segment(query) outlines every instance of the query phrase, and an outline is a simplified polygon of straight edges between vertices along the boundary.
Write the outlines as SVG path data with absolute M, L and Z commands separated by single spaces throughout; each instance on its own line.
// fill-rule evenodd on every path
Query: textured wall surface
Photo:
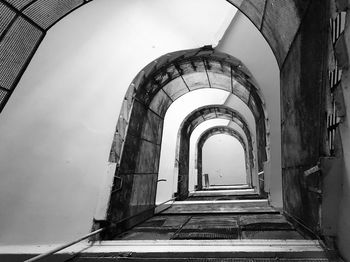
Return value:
M 178 138 L 178 145 L 179 149 L 175 158 L 178 159 L 179 165 L 178 169 L 179 171 L 178 190 L 178 194 L 180 199 L 184 199 L 187 197 L 189 189 L 189 183 L 188 179 L 189 175 L 189 159 L 190 140 L 192 133 L 198 125 L 202 123 L 211 119 L 226 119 L 238 124 L 244 131 L 245 136 L 248 142 L 248 146 L 249 150 L 247 152 L 250 165 L 253 170 L 255 165 L 253 158 L 253 153 L 252 136 L 248 125 L 246 120 L 239 113 L 234 110 L 224 106 L 209 106 L 197 109 L 187 116 L 180 128 Z M 200 174 L 200 169 L 197 173 Z M 265 135 L 264 133 L 259 135 Z M 198 176 L 198 182 L 200 179 Z M 201 188 L 201 185 L 198 186 Z
M 217 42 L 221 35 L 215 35 L 225 19 L 233 16 L 234 8 L 223 0 L 218 3 L 206 0 L 195 0 L 187 4 L 194 9 L 199 5 L 206 10 L 178 20 L 177 16 L 183 17 L 184 12 L 193 13 L 190 9 L 183 10 L 178 0 L 167 2 L 156 0 L 152 1 L 153 5 L 139 1 L 120 1 L 98 0 L 83 6 L 58 23 L 48 31 L 6 106 L 0 115 L 0 160 L 1 172 L 0 192 L 1 204 L 0 243 L 5 244 L 57 243 L 74 239 L 90 231 L 94 216 L 97 201 L 101 203 L 99 193 L 105 192 L 109 195 L 114 172 L 109 172 L 114 166 L 107 162 L 118 116 L 128 87 L 134 77 L 147 63 L 166 53 Z M 208 12 L 211 16 L 220 15 L 215 21 L 204 21 L 208 30 L 198 30 L 203 28 L 203 19 L 194 19 L 197 15 L 207 17 Z M 167 19 L 170 13 L 174 15 L 172 20 Z M 106 215 L 104 210 L 99 213 L 100 217 Z M 46 6 L 51 1 L 41 1 Z M 167 16 L 157 16 L 165 12 Z M 108 176 L 108 184 L 104 181 Z
M 323 152 L 320 149 L 323 143 L 324 121 L 324 90 L 327 79 L 325 73 L 328 37 L 327 3 L 313 0 L 311 5 L 290 50 L 281 72 L 282 121 L 282 160 L 284 208 L 286 212 L 317 232 L 320 224 L 319 211 L 320 201 L 317 193 L 310 191 L 309 186 L 318 181 L 307 181 L 304 175 L 304 171 L 316 165 Z
M 140 190 L 134 182 L 133 176 L 144 175 L 153 175 L 158 176 L 158 169 L 160 158 L 161 144 L 164 116 L 171 103 L 186 93 L 202 88 L 209 88 L 222 89 L 235 95 L 249 107 L 255 118 L 256 126 L 258 150 L 258 165 L 262 170 L 263 162 L 267 160 L 266 145 L 266 124 L 267 120 L 265 115 L 264 100 L 254 79 L 246 67 L 237 59 L 226 54 L 213 50 L 210 46 L 199 49 L 180 51 L 165 55 L 145 67 L 133 81 L 124 100 L 121 114 L 119 118 L 112 147 L 110 161 L 117 160 L 116 180 L 112 190 L 110 205 L 108 211 L 108 220 L 115 222 L 144 212 L 155 204 L 155 196 L 150 198 L 147 206 L 143 201 L 142 195 L 135 193 Z M 188 194 L 189 178 L 189 148 L 191 128 L 191 122 L 182 128 L 180 145 L 179 160 L 178 194 L 180 199 L 186 198 Z M 223 110 L 214 110 L 207 116 L 216 118 L 228 113 Z M 155 192 L 157 181 L 154 185 L 144 184 L 142 190 Z M 136 200 L 136 195 L 140 196 L 140 206 Z M 123 181 L 121 189 L 120 187 L 119 180 Z M 202 114 L 199 110 L 196 114 Z M 128 179 L 123 180 L 126 175 Z
M 338 14 L 335 12 L 346 12 L 346 18 L 343 33 L 336 43 L 335 48 L 337 48 L 335 55 L 332 49 L 330 49 L 330 57 L 329 62 L 332 66 L 330 70 L 334 69 L 334 57 L 339 61 L 340 59 L 347 58 L 346 64 L 343 65 L 340 83 L 336 89 L 336 107 L 342 122 L 339 125 L 339 129 L 336 135 L 336 154 L 338 158 L 337 164 L 338 166 L 331 168 L 340 168 L 341 172 L 337 169 L 338 172 L 334 172 L 328 175 L 335 177 L 341 182 L 339 186 L 338 201 L 336 205 L 338 214 L 337 218 L 338 222 L 335 226 L 337 231 L 336 234 L 336 244 L 345 261 L 350 261 L 350 252 L 349 248 L 350 238 L 350 219 L 349 221 L 350 213 L 350 79 L 349 60 L 348 60 L 350 52 L 350 22 L 349 15 L 350 1 L 346 0 L 337 0 L 333 2 L 336 8 L 334 8 L 331 17 L 334 18 Z M 334 205 L 333 201 L 330 205 Z M 332 222 L 334 222 L 334 218 L 333 216 Z
M 68 0 L 60 1 L 54 0 L 44 1 L 40 0 L 34 1 L 1 0 L 0 3 L 0 14 L 1 12 L 0 24 L 0 112 L 2 110 L 17 84 L 19 80 L 46 33 L 49 28 L 66 15 L 88 2 L 85 0 Z
M 311 0 L 304 1 L 300 0 L 291 1 L 287 0 L 260 0 L 256 1 L 250 0 L 228 0 L 233 4 L 239 8 L 255 25 L 259 29 L 266 39 L 271 47 L 281 68 L 292 44 L 294 37 L 297 32 L 301 22 Z
M 0 110 L 4 107 L 6 103 L 43 38 L 48 30 L 58 21 L 74 10 L 89 2 L 88 0 L 68 0 L 60 1 L 54 0 L 44 1 L 40 0 L 28 1 L 0 0 L 0 10 L 2 14 L 0 21 L 0 48 L 3 62 L 0 66 Z M 245 13 L 263 34 L 269 43 L 275 54 L 280 66 L 282 65 L 286 56 L 294 36 L 298 29 L 301 20 L 310 1 L 264 0 L 254 1 L 231 0 L 229 1 Z
M 313 227 L 317 227 L 316 207 L 309 203 L 318 203 L 313 193 L 307 192 L 305 182 L 302 177 L 302 172 L 317 162 L 318 158 L 322 152 L 321 138 L 322 108 L 322 99 L 317 96 L 319 88 L 323 88 L 324 74 L 322 59 L 320 48 L 327 42 L 320 34 L 327 31 L 323 15 L 320 10 L 327 10 L 325 6 L 318 7 L 321 1 L 289 1 L 285 0 L 247 1 L 238 1 L 234 1 L 251 19 L 262 32 L 274 51 L 282 71 L 282 85 L 283 109 L 282 113 L 284 169 L 283 174 L 286 191 L 285 196 L 286 210 Z M 1 13 L 0 26 L 0 110 L 4 105 L 13 91 L 46 32 L 57 20 L 88 1 L 69 0 L 61 1 L 30 1 L 0 0 L 0 9 Z M 160 128 L 161 124 L 159 117 L 169 105 L 171 99 L 180 96 L 186 89 L 183 85 L 176 94 L 169 91 L 170 99 L 163 90 L 157 93 L 160 97 L 155 104 L 146 109 L 140 108 L 137 112 L 147 118 L 147 124 L 133 123 L 135 130 L 141 129 L 146 130 L 152 127 Z M 149 152 L 156 152 L 159 136 L 148 132 L 148 137 L 139 137 L 137 144 Z M 341 203 L 343 207 L 340 219 L 340 224 L 349 225 L 344 221 L 348 214 L 347 208 L 349 187 L 347 171 L 344 180 L 344 196 Z M 131 167 L 141 173 L 146 170 L 141 170 L 139 164 L 150 160 L 137 156 L 132 159 L 130 166 L 124 165 L 124 170 L 131 171 Z M 346 122 L 341 128 L 343 147 L 348 148 L 348 130 Z M 143 198 L 147 193 L 135 193 L 126 197 L 133 203 L 138 199 Z M 115 138 L 114 148 L 118 148 L 124 142 L 120 139 L 123 135 Z M 154 172 L 155 162 L 151 161 L 146 171 Z M 127 123 L 121 121 L 117 129 L 123 132 Z M 197 86 L 204 84 L 210 84 L 206 78 L 201 78 Z M 142 179 L 136 176 L 130 183 L 142 183 Z M 119 161 L 118 149 L 113 157 L 114 161 Z M 345 101 L 349 101 L 348 93 L 345 88 Z M 340 232 L 341 240 L 349 238 Z M 343 241 L 341 246 L 344 251 L 347 242 Z M 345 157 L 348 158 L 349 152 L 345 149 Z M 130 111 L 130 102 L 125 109 Z M 343 84 L 347 85 L 348 77 Z M 346 170 L 349 170 L 348 165 L 346 161 Z M 160 112 L 153 112 L 160 108 Z M 182 70 L 190 70 L 188 67 Z M 189 77 L 188 81 L 194 81 Z M 310 208 L 313 211 L 308 214 Z M 301 22 L 302 27 L 298 30 Z

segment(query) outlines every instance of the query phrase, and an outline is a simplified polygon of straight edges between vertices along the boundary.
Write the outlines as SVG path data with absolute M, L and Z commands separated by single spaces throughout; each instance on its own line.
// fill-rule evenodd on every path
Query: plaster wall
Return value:
M 85 234 L 90 231 L 100 188 L 109 170 L 108 158 L 114 131 L 124 95 L 133 78 L 149 62 L 166 53 L 178 50 L 194 48 L 210 44 L 215 45 L 222 35 L 222 28 L 234 15 L 235 9 L 223 0 L 220 4 L 213 0 L 203 1 L 158 1 L 146 2 L 137 0 L 129 1 L 116 1 L 101 0 L 94 1 L 74 12 L 51 29 L 42 43 L 7 105 L 0 116 L 0 200 L 0 244 L 33 244 L 66 242 Z M 210 21 L 205 17 L 213 17 Z
M 282 116 L 282 149 L 283 183 L 284 211 L 297 220 L 316 232 L 319 230 L 321 220 L 319 211 L 321 202 L 319 196 L 309 189 L 312 185 L 317 183 L 317 176 L 305 177 L 304 171 L 316 165 L 321 157 L 327 154 L 323 148 L 326 138 L 325 104 L 326 104 L 325 88 L 328 81 L 327 67 L 328 33 L 329 22 L 328 17 L 328 2 L 312 1 L 294 41 L 289 54 L 281 70 L 281 97 L 283 101 Z
M 223 134 L 210 137 L 204 144 L 203 149 L 203 174 L 207 173 L 209 175 L 209 179 L 210 185 L 222 185 L 243 184 L 247 183 L 246 171 L 245 164 L 245 153 L 243 148 L 239 141 L 231 136 Z
M 263 96 L 265 100 L 270 128 L 270 154 L 270 169 L 265 169 L 266 191 L 270 193 L 271 203 L 277 207 L 282 207 L 282 193 L 281 188 L 282 184 L 281 173 L 281 136 L 280 103 L 280 81 L 278 64 L 274 55 L 270 47 L 260 32 L 249 20 L 244 14 L 238 12 L 226 31 L 224 36 L 220 41 L 216 49 L 219 51 L 225 52 L 240 59 L 247 67 L 255 78 L 262 91 Z

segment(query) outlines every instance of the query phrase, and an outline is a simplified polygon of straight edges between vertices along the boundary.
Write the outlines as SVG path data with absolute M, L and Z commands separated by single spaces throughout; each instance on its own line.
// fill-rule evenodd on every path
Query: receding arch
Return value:
M 244 132 L 237 124 L 231 121 L 227 120 L 216 119 L 214 120 L 209 120 L 205 122 L 198 126 L 191 136 L 190 145 L 190 172 L 189 187 L 190 193 L 193 186 L 194 180 L 195 180 L 197 184 L 198 166 L 198 141 L 202 134 L 207 131 L 207 130 L 216 126 L 226 126 L 234 130 L 240 134 L 243 139 L 245 144 L 249 151 L 248 145 L 248 141 Z M 247 155 L 242 146 L 242 156 L 246 165 L 245 169 L 246 179 L 246 184 L 252 187 L 257 184 L 257 169 L 255 166 L 251 166 L 249 157 L 252 155 Z M 252 162 L 256 164 L 256 153 L 257 149 L 253 141 L 253 147 L 252 149 L 253 153 L 253 157 Z M 222 155 L 226 151 L 219 150 L 218 154 Z M 214 140 L 221 141 L 219 134 Z M 227 139 L 228 134 L 223 134 L 222 138 Z M 209 138 L 211 141 L 207 144 L 213 146 L 213 140 Z M 239 145 L 239 141 L 231 137 L 230 141 L 235 140 Z M 226 147 L 226 144 L 223 144 L 227 150 L 232 150 Z M 255 135 L 253 134 L 252 140 L 254 141 Z M 206 146 L 203 147 L 203 152 L 207 152 L 204 149 Z M 202 173 L 204 173 L 203 165 L 202 167 Z M 211 154 L 209 150 L 206 154 Z M 197 179 L 193 179 L 194 175 Z
M 245 165 L 246 171 L 247 181 L 252 180 L 251 177 L 252 174 L 250 168 L 251 159 L 250 158 L 250 150 L 244 140 L 244 139 L 239 132 L 228 126 L 215 126 L 208 129 L 199 137 L 197 145 L 197 163 L 198 171 L 197 175 L 198 185 L 197 190 L 201 190 L 203 186 L 202 183 L 202 171 L 203 163 L 202 165 L 203 156 L 203 152 L 202 150 L 205 143 L 209 138 L 215 135 L 220 134 L 226 134 L 231 136 L 238 140 L 242 147 L 244 151 L 245 157 Z
M 116 132 L 110 155 L 110 162 L 114 162 L 118 163 L 120 159 L 127 127 L 130 129 L 130 119 L 147 119 L 146 128 L 162 128 L 157 125 L 164 120 L 165 113 L 174 100 L 187 93 L 200 88 L 213 88 L 222 89 L 233 94 L 242 100 L 250 109 L 255 117 L 258 133 L 266 135 L 257 137 L 257 143 L 259 148 L 265 148 L 269 139 L 266 130 L 268 120 L 263 97 L 254 79 L 249 72 L 247 68 L 237 59 L 229 55 L 214 50 L 210 47 L 180 51 L 165 55 L 147 65 L 135 78 L 129 87 L 122 106 L 120 117 L 117 124 Z M 262 150 L 259 157 L 260 165 L 267 159 L 266 150 Z M 136 128 L 135 132 L 142 132 L 140 120 L 137 120 L 138 123 L 131 123 Z M 158 142 L 162 139 L 159 133 L 156 137 L 151 137 Z
M 237 59 L 224 53 L 218 52 L 209 47 L 180 51 L 165 55 L 147 65 L 135 78 L 131 84 L 124 99 L 115 134 L 110 156 L 110 162 L 115 162 L 117 165 L 107 218 L 111 221 L 119 221 L 125 218 L 150 209 L 154 206 L 155 201 L 164 116 L 170 105 L 178 98 L 187 93 L 200 88 L 209 88 L 220 89 L 233 94 L 246 104 L 251 111 L 255 119 L 256 132 L 261 135 L 256 137 L 258 148 L 263 148 L 258 153 L 258 166 L 262 167 L 267 158 L 266 146 L 267 140 L 266 134 L 267 118 L 263 97 L 253 77 L 245 66 Z M 140 191 L 135 190 L 141 185 L 147 189 Z
M 307 71 L 306 75 L 311 77 L 307 79 L 311 79 L 310 82 L 303 80 L 307 78 L 303 76 L 301 81 L 297 82 L 293 82 L 293 86 L 288 85 L 289 79 L 292 79 L 293 73 L 294 71 L 289 69 L 299 68 L 296 66 L 299 65 L 303 65 L 305 66 L 301 69 L 304 69 L 308 67 L 304 60 L 310 60 L 308 61 L 314 60 L 309 58 L 313 58 L 316 56 L 311 55 L 309 57 L 304 55 L 305 54 L 309 53 L 310 47 L 308 48 L 306 47 L 310 46 L 312 47 L 311 43 L 310 45 L 305 44 L 309 42 L 314 43 L 318 43 L 314 41 L 308 41 L 313 39 L 311 39 L 307 37 L 303 37 L 308 33 L 311 32 L 315 32 L 311 30 L 313 25 L 315 29 L 319 28 L 316 24 L 310 23 L 316 21 L 320 22 L 322 19 L 316 19 L 315 16 L 313 20 L 307 17 L 305 24 L 309 24 L 310 26 L 309 27 L 305 26 L 306 28 L 307 29 L 303 28 L 301 30 L 302 33 L 300 38 L 299 36 L 294 39 L 296 39 L 295 43 L 300 44 L 299 40 L 300 40 L 302 44 L 301 49 L 300 46 L 294 45 L 296 46 L 295 50 L 302 50 L 300 56 L 302 59 L 298 58 L 300 57 L 295 58 L 296 63 L 292 60 L 294 60 L 294 56 L 290 56 L 292 61 L 287 63 L 286 62 L 287 66 L 285 66 L 285 70 L 283 71 L 283 75 L 286 76 L 282 79 L 282 83 L 285 90 L 293 90 L 294 86 L 301 87 L 300 89 L 306 90 L 310 90 L 312 89 L 308 88 L 310 83 L 312 79 L 316 78 L 316 77 L 313 78 L 314 74 L 316 76 L 315 70 L 314 70 L 312 66 L 310 73 L 307 69 L 306 71 Z M 286 158 L 284 168 L 288 169 L 293 166 L 294 166 L 296 161 L 290 160 Z M 283 129 L 283 132 L 287 134 L 283 137 L 287 144 L 290 140 L 289 138 L 294 136 L 297 132 L 290 132 L 291 136 L 286 132 Z M 266 9 L 266 15 L 263 17 L 270 17 L 271 12 L 274 12 L 273 7 L 272 9 L 270 4 Z M 293 11 L 289 12 L 288 11 L 285 13 L 291 14 L 295 13 L 295 8 L 292 8 L 296 5 L 295 3 L 291 1 L 291 5 L 288 1 L 289 8 L 290 6 Z M 316 103 L 308 103 L 308 106 L 306 108 L 303 104 L 301 107 L 298 103 L 298 107 L 304 108 L 306 110 L 313 107 L 309 105 L 316 105 L 318 104 Z M 292 142 L 290 148 L 293 148 L 292 149 L 291 153 L 296 148 L 296 151 L 301 152 L 301 150 L 298 151 L 299 147 L 294 146 L 297 145 L 299 144 L 297 143 L 294 145 Z M 298 5 L 311 6 L 307 4 L 313 1 L 298 1 L 301 3 Z M 307 119 L 305 120 L 303 119 L 299 122 L 303 123 L 300 126 L 305 125 L 304 127 L 309 127 L 307 124 Z M 283 41 L 286 37 L 282 34 L 276 36 L 281 39 L 279 41 Z M 309 8 L 310 12 L 310 13 L 314 13 L 317 15 L 321 12 L 313 12 L 315 8 Z M 279 1 L 276 1 L 272 4 L 278 5 L 274 7 L 277 9 L 281 6 L 279 6 Z M 23 64 L 21 60 L 18 64 L 21 68 L 20 72 L 21 71 L 25 71 L 23 70 L 26 69 L 21 67 Z M 296 20 L 301 17 L 301 11 L 300 13 L 298 12 L 296 17 L 297 19 Z M 316 31 L 315 34 L 309 34 L 311 35 L 318 39 L 317 36 L 318 36 Z M 4 43 L 5 47 L 4 50 L 8 51 L 8 45 Z M 319 148 L 313 144 L 308 147 L 312 148 Z M 264 20 L 263 22 L 263 18 L 260 25 L 262 29 L 263 28 Z M 284 30 L 286 31 L 288 36 L 290 36 L 290 30 Z M 295 128 L 305 131 L 305 128 L 300 128 L 298 123 L 298 128 Z M 296 181 L 298 182 L 299 176 L 297 175 L 292 175 L 296 177 Z M 282 122 L 286 127 L 285 123 L 288 123 L 288 119 Z M 284 155 L 289 155 L 287 149 L 285 152 L 284 150 Z M 5 89 L 1 89 L 2 91 L 7 92 L 9 92 L 8 91 L 5 86 Z M 317 67 L 315 64 L 315 68 L 320 68 L 319 70 L 321 71 L 321 65 Z M 19 78 L 17 74 L 12 74 L 16 76 L 13 78 Z M 301 148 L 309 148 L 303 145 L 302 144 Z M 306 136 L 298 135 L 303 138 L 309 136 L 305 135 Z M 19 14 L 17 18 L 21 18 L 23 17 Z M 302 141 L 308 141 L 308 139 L 302 139 Z M 293 24 L 293 28 L 298 27 L 294 25 L 297 23 Z M 7 72 L 5 73 L 10 75 L 9 71 L 5 71 Z M 313 81 L 318 85 L 320 84 L 316 81 Z M 327 19 L 327 15 L 324 15 L 325 19 Z M 280 23 L 275 23 L 278 27 Z M 293 102 L 293 97 L 289 100 Z M 288 118 L 288 114 L 284 114 L 287 118 Z M 302 95 L 303 94 L 307 91 L 302 91 Z M 9 32 L 12 30 L 3 30 Z M 300 161 L 301 164 L 304 164 L 304 162 Z M 265 2 L 266 6 L 269 2 Z M 290 53 L 294 55 L 294 51 Z M 270 20 L 270 25 L 273 24 Z M 307 99 L 303 99 L 307 102 L 308 102 Z M 282 4 L 286 4 L 285 3 L 281 1 Z M 43 8 L 43 10 L 48 10 L 45 8 Z M 2 1 L 2 3 L 6 2 L 7 1 Z M 320 16 L 317 16 L 317 18 L 320 18 Z M 273 34 L 273 31 L 269 33 Z M 288 48 L 284 48 L 288 50 L 290 49 Z M 314 106 L 314 109 L 318 107 Z M 281 11 L 288 9 L 286 8 Z M 8 29 L 13 29 L 11 28 L 5 28 Z M 280 31 L 283 32 L 282 28 Z M 287 176 L 285 177 L 291 177 L 289 176 L 285 175 Z M 280 16 L 275 16 L 278 17 L 282 17 Z M 292 87 L 293 88 L 288 88 L 288 87 Z M 298 100 L 298 97 L 295 98 Z M 28 41 L 24 41 L 22 42 L 26 42 Z M 312 131 L 311 126 L 310 129 Z M 305 31 L 310 30 L 307 32 Z M 320 64 L 319 62 L 317 65 Z M 326 10 L 325 7 L 324 10 Z M 275 13 L 278 14 L 278 12 Z M 285 17 L 282 18 L 285 19 Z M 322 123 L 321 120 L 320 123 Z M 31 2 L 32 3 L 35 1 Z M 17 23 L 12 23 L 15 24 Z M 287 101 L 282 101 L 285 102 Z M 287 106 L 288 102 L 286 105 Z
M 178 164 L 178 181 L 177 198 L 181 200 L 187 198 L 189 191 L 188 187 L 189 175 L 189 156 L 190 138 L 192 133 L 198 125 L 208 120 L 217 118 L 226 119 L 238 124 L 243 130 L 248 143 L 247 158 L 250 168 L 250 173 L 256 166 L 253 150 L 252 135 L 246 120 L 240 113 L 227 106 L 221 105 L 213 105 L 211 106 L 205 106 L 194 111 L 187 116 L 182 123 L 179 130 L 178 137 L 176 157 L 176 161 Z

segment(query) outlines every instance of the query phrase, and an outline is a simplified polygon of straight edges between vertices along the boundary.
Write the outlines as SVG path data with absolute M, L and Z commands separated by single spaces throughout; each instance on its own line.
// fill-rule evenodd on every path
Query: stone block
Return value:
M 189 91 L 181 77 L 178 77 L 163 87 L 163 91 L 174 101 L 181 96 Z
M 210 82 L 212 88 L 215 88 L 224 90 L 228 92 L 231 92 L 231 78 L 232 77 L 221 74 L 209 71 L 208 70 L 208 75 Z
M 128 135 L 125 140 L 124 145 L 123 154 L 121 159 L 120 168 L 120 172 L 123 173 L 134 173 L 135 171 L 137 159 L 139 153 L 139 149 L 141 142 L 140 138 L 135 137 L 131 135 Z
M 158 173 L 159 164 L 160 152 L 160 146 L 145 140 L 141 139 L 139 147 L 137 149 L 138 154 L 137 161 L 135 169 L 135 173 Z
M 147 113 L 146 118 L 144 121 L 143 127 L 142 129 L 141 138 L 151 142 L 160 146 L 161 142 L 163 127 L 163 119 L 150 110 L 147 110 Z
M 140 137 L 144 121 L 146 117 L 147 113 L 147 108 L 142 104 L 136 100 L 135 100 L 132 112 L 130 118 L 128 129 L 128 135 L 132 135 L 136 137 Z
M 154 97 L 149 107 L 151 109 L 159 115 L 164 118 L 165 115 L 167 110 L 170 106 L 172 103 L 172 101 L 168 95 L 161 89 Z

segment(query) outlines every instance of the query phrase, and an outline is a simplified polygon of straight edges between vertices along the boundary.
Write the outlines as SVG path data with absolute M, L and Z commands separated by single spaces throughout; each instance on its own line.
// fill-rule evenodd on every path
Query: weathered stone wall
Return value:
M 321 1 L 313 0 L 307 10 L 281 69 L 281 98 L 282 110 L 281 114 L 282 136 L 282 168 L 284 211 L 314 231 L 319 231 L 319 212 L 320 202 L 318 194 L 309 189 L 319 181 L 308 181 L 304 175 L 304 171 L 317 164 L 320 156 L 324 154 L 322 150 L 324 141 L 325 120 L 324 116 L 325 86 L 327 82 L 326 67 L 326 62 L 328 39 L 328 1 Z
M 338 61 L 338 65 L 342 71 L 340 82 L 335 91 L 335 105 L 340 121 L 336 134 L 335 143 L 336 154 L 338 161 L 332 167 L 335 171 L 331 169 L 333 178 L 340 181 L 338 196 L 336 194 L 336 202 L 330 203 L 330 207 L 332 204 L 338 207 L 337 221 L 333 218 L 332 222 L 336 223 L 335 228 L 336 232 L 335 236 L 336 246 L 344 260 L 350 261 L 350 252 L 349 248 L 350 242 L 350 192 L 350 88 L 350 74 L 349 65 L 350 43 L 350 21 L 349 16 L 350 0 L 334 0 L 333 3 L 331 16 L 333 19 L 342 11 L 346 18 L 344 27 L 338 39 L 334 44 L 334 48 L 330 48 L 329 57 L 329 70 L 334 69 L 334 60 Z
M 249 18 L 252 22 L 261 32 L 267 40 L 273 51 L 280 67 L 282 68 L 284 61 L 288 55 L 290 48 L 293 43 L 294 36 L 296 35 L 302 19 L 311 1 L 312 0 L 297 0 L 293 1 L 287 0 L 241 0 L 227 0 L 234 5 Z
M 256 120 L 257 132 L 261 132 L 257 138 L 260 165 L 267 159 L 266 150 L 266 118 L 264 114 L 264 101 L 254 80 L 250 73 L 239 60 L 220 52 L 213 50 L 210 46 L 199 49 L 181 51 L 162 56 L 145 67 L 135 78 L 131 84 L 124 100 L 115 133 L 110 156 L 110 161 L 118 163 L 111 195 L 107 218 L 112 224 L 122 220 L 131 219 L 151 210 L 155 204 L 155 200 L 161 147 L 163 126 L 165 114 L 171 103 L 181 96 L 199 88 L 213 88 L 226 90 L 238 96 L 251 110 Z M 181 132 L 183 138 L 180 143 L 178 187 L 178 199 L 184 199 L 188 196 L 189 152 L 189 146 L 190 138 L 187 125 Z M 215 110 L 215 118 L 220 117 Z

